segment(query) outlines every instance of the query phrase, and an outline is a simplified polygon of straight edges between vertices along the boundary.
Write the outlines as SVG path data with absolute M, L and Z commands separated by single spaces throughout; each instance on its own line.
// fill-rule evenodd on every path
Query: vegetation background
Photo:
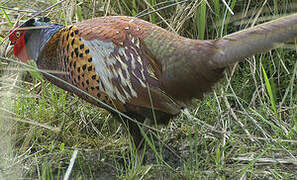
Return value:
M 78 97 L 62 90 L 44 80 L 38 72 L 18 62 L 12 54 L 12 49 L 7 40 L 8 31 L 17 23 L 21 23 L 34 16 L 48 16 L 54 22 L 67 25 L 93 17 L 117 15 L 137 16 L 183 36 L 195 39 L 212 39 L 296 12 L 297 4 L 296 0 L 226 0 L 226 5 L 224 0 L 154 0 L 66 0 L 62 2 L 54 0 L 0 0 L 0 53 L 1 57 L 0 66 L 1 77 L 0 110 L 0 179 L 61 179 L 67 177 L 67 168 L 71 171 L 70 179 L 244 179 L 293 179 L 297 177 L 297 78 L 296 43 L 286 44 L 284 47 L 251 57 L 248 61 L 236 64 L 227 70 L 224 80 L 201 100 L 196 100 L 193 107 L 183 112 L 166 127 L 156 127 L 160 130 L 157 134 L 159 141 L 148 141 L 144 163 L 135 163 L 135 149 L 131 144 L 125 129 L 106 111 L 85 102 Z M 71 169 L 71 157 L 74 163 Z M 34 67 L 33 62 L 28 63 Z

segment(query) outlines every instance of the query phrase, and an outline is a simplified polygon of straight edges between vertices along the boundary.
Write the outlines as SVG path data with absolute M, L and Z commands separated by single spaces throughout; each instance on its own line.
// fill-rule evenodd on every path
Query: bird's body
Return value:
M 297 37 L 297 13 L 270 24 L 261 26 L 217 40 L 210 40 L 204 41 L 188 39 L 169 32 L 157 26 L 142 20 L 130 17 L 104 17 L 88 20 L 69 26 L 64 26 L 42 21 L 30 20 L 20 27 L 29 27 L 48 26 L 44 28 L 18 31 L 25 37 L 17 36 L 13 33 L 10 38 L 14 45 L 14 54 L 22 60 L 34 59 L 39 69 L 51 72 L 56 76 L 70 83 L 123 113 L 142 122 L 146 118 L 155 119 L 160 123 L 167 123 L 170 118 L 178 114 L 180 110 L 189 104 L 193 98 L 201 98 L 205 92 L 209 91 L 213 85 L 221 79 L 224 69 L 231 64 L 256 53 L 265 51 L 275 47 L 275 44 L 282 43 Z M 66 90 L 74 93 L 88 101 L 99 106 L 98 102 L 93 100 L 84 94 L 61 82 L 49 76 L 44 75 L 49 81 Z M 137 126 L 132 122 L 128 122 L 129 129 L 138 143 L 140 134 Z M 252 47 L 257 39 L 264 47 Z

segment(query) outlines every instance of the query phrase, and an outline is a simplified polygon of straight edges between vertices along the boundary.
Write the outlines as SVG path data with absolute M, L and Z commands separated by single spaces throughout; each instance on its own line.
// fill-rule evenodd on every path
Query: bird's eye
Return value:
M 15 32 L 16 38 L 19 38 L 21 35 L 22 34 L 18 31 Z

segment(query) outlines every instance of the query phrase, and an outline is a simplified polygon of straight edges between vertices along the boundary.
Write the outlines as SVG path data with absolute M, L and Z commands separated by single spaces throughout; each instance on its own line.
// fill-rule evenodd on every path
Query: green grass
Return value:
M 275 115 L 277 118 L 278 120 L 278 114 L 275 103 L 275 97 L 273 93 L 273 89 L 272 88 L 271 83 L 270 83 L 265 70 L 264 66 L 263 66 L 261 62 L 261 66 L 264 78 L 266 88 L 271 102 L 272 108 L 275 114 Z
M 29 67 L 5 60 L 0 61 L 1 82 L 0 121 L 0 159 L 6 159 L 0 163 L 0 178 L 12 179 L 16 177 L 38 179 L 62 179 L 65 175 L 74 151 L 79 150 L 70 176 L 74 179 L 209 179 L 224 179 L 255 178 L 291 179 L 296 177 L 297 140 L 297 63 L 296 49 L 285 48 L 254 56 L 248 61 L 237 64 L 226 71 L 225 79 L 201 100 L 196 100 L 193 107 L 172 120 L 168 126 L 156 128 L 163 131 L 156 133 L 161 142 L 152 140 L 149 132 L 145 137 L 147 144 L 144 164 L 135 163 L 135 148 L 130 142 L 124 126 L 119 123 L 106 111 L 90 104 L 73 95 L 58 88 L 43 79 L 37 71 L 32 71 Z M 213 39 L 253 25 L 257 20 L 265 17 L 269 19 L 276 14 L 281 16 L 295 11 L 294 0 L 280 1 L 252 1 L 250 4 L 248 0 L 239 1 L 231 0 L 229 6 L 236 15 L 231 16 L 229 11 L 220 0 L 212 1 L 190 1 L 164 9 L 141 18 L 149 21 L 171 31 L 175 30 L 178 34 L 195 39 Z M 91 1 L 73 1 L 56 6 L 52 12 L 42 14 L 49 16 L 54 22 L 68 24 L 98 16 L 111 15 L 124 15 L 135 16 L 175 3 L 171 1 L 149 0 L 145 2 L 141 0 L 112 0 L 95 3 Z M 21 16 L 21 23 L 32 16 L 26 11 L 40 11 L 59 1 L 21 1 L 8 1 L 4 7 L 11 8 L 17 7 L 25 12 L 19 12 L 3 8 L 1 13 L 0 42 L 0 55 L 6 58 L 14 59 L 11 47 L 7 47 L 5 39 L 12 24 Z M 296 43 L 291 43 L 292 47 L 296 47 Z M 82 3 L 75 6 L 75 2 Z M 4 145 L 9 148 L 3 150 Z
M 197 10 L 196 17 L 196 21 L 198 34 L 198 38 L 201 40 L 204 40 L 206 24 L 206 1 L 202 1 L 200 6 Z

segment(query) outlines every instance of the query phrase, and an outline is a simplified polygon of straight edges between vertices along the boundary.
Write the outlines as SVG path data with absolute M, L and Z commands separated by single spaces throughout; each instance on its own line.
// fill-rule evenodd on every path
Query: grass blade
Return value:
M 273 96 L 273 92 L 271 86 L 271 84 L 268 78 L 264 67 L 261 61 L 261 66 L 264 77 L 264 79 L 267 91 L 270 98 L 270 101 L 274 112 L 276 117 L 278 118 L 276 119 L 279 119 L 278 116 L 277 110 L 275 104 L 275 97 Z
M 0 8 L 7 21 L 8 22 L 10 27 L 13 27 L 13 25 L 8 16 L 3 8 Z
M 205 35 L 206 23 L 206 2 L 204 1 L 202 1 L 201 4 L 197 10 L 196 17 L 196 23 L 198 34 L 198 38 L 201 40 L 203 40 Z

